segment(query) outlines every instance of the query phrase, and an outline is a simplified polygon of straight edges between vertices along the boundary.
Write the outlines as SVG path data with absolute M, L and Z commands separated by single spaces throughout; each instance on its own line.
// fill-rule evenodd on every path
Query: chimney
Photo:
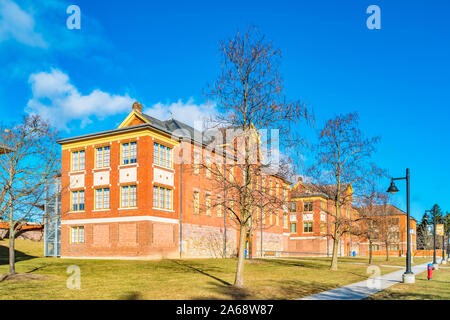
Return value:
M 142 105 L 138 102 L 134 102 L 132 108 L 132 110 L 135 110 L 139 112 L 140 113 L 142 113 Z
M 303 177 L 299 176 L 298 178 L 298 182 L 303 182 Z

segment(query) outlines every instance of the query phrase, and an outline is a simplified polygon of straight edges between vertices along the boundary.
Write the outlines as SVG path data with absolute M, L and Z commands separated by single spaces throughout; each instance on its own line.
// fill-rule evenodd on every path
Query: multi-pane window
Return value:
M 304 211 L 313 211 L 313 202 L 311 201 L 307 201 L 309 202 L 304 202 Z
M 75 226 L 70 228 L 71 232 L 71 243 L 83 243 L 85 242 L 84 237 L 84 226 Z
M 137 143 L 135 142 L 131 142 L 129 143 L 123 143 L 122 146 L 122 164 L 127 164 L 136 163 L 137 161 Z
M 136 202 L 137 204 L 136 197 L 137 199 L 136 190 L 136 185 L 131 185 L 127 186 L 122 186 L 121 189 L 121 208 L 137 207 L 136 206 Z
M 208 157 L 206 160 L 206 177 L 211 177 L 211 158 Z
M 103 188 L 101 189 L 95 189 L 95 208 L 98 210 L 105 209 L 109 209 L 110 201 L 110 192 L 109 188 Z
M 303 232 L 305 233 L 309 233 L 313 232 L 313 223 L 311 222 L 304 222 L 303 227 Z
M 211 198 L 210 194 L 206 194 L 205 199 L 206 211 L 206 215 L 211 215 Z
M 297 211 L 296 207 L 297 203 L 295 202 L 290 202 L 290 210 L 291 212 L 295 212 Z
M 297 231 L 297 223 L 290 223 L 290 233 L 296 233 Z
M 194 174 L 199 174 L 200 172 L 200 153 L 198 151 L 194 151 Z
M 72 171 L 77 171 L 86 169 L 85 168 L 85 151 L 83 150 L 79 150 L 81 151 L 76 151 L 72 152 Z
M 72 200 L 71 198 L 72 206 L 72 211 L 84 211 L 85 206 L 84 195 L 84 190 L 81 190 L 77 191 L 72 191 Z
M 156 143 L 154 143 L 154 147 L 153 160 L 154 164 L 156 164 L 163 167 L 172 168 L 172 149 L 163 145 Z
M 398 244 L 394 244 L 389 246 L 389 250 L 395 250 L 393 251 L 399 250 L 399 245 Z
M 161 209 L 172 210 L 173 208 L 173 194 L 172 189 L 170 189 L 158 186 L 154 186 L 153 189 L 153 207 L 156 208 Z
M 109 167 L 110 165 L 110 147 L 108 146 L 104 146 L 106 147 L 102 147 L 96 148 L 96 167 L 99 168 Z
M 218 217 L 222 217 L 223 213 L 223 208 L 222 199 L 219 195 L 217 198 L 217 215 Z
M 327 233 L 327 224 L 325 222 L 321 222 L 320 229 L 322 234 L 323 233 Z
M 193 202 L 194 208 L 194 214 L 199 214 L 199 192 L 195 191 L 194 194 L 194 204 Z
M 286 214 L 284 215 L 283 216 L 283 228 L 287 229 L 288 227 L 288 215 Z

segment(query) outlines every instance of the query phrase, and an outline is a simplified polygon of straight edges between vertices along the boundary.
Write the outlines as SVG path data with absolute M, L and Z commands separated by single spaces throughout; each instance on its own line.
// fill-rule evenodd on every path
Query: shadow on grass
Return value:
M 406 293 L 388 292 L 384 292 L 384 293 L 380 295 L 370 296 L 364 299 L 365 300 L 435 300 L 439 298 L 434 295 L 425 294 L 417 293 L 410 293 L 412 292 Z
M 315 261 L 313 262 L 307 261 L 303 261 L 283 260 L 271 259 L 269 260 L 265 260 L 268 262 L 279 265 L 284 266 L 291 266 L 309 268 L 325 270 L 329 270 L 329 266 L 327 263 L 319 264 Z
M 203 296 L 193 297 L 189 298 L 192 300 L 223 300 L 222 296 L 226 296 L 225 300 L 226 299 L 237 300 L 244 300 L 252 296 L 251 292 L 245 288 L 237 288 L 231 285 L 230 284 L 226 285 L 211 281 L 207 283 L 212 287 L 209 288 L 211 293 L 220 295 L 220 297 L 207 297 Z
M 213 274 L 207 273 L 209 272 L 213 269 L 217 270 L 218 268 L 208 268 L 207 270 L 203 269 L 203 270 L 198 267 L 193 266 L 192 264 L 182 263 L 179 261 L 175 260 L 171 260 L 171 262 L 172 262 L 179 265 L 192 271 L 194 271 L 211 278 L 221 283 L 221 284 L 230 286 L 232 285 L 228 282 L 217 277 L 212 275 Z
M 9 247 L 1 245 L 0 246 L 0 265 L 4 265 L 9 263 Z M 32 259 L 39 258 L 40 257 L 29 255 L 16 249 L 15 252 L 15 257 L 16 262 L 24 261 Z
M 143 300 L 143 297 L 141 293 L 139 292 L 133 291 L 125 293 L 125 294 L 119 298 L 122 300 Z

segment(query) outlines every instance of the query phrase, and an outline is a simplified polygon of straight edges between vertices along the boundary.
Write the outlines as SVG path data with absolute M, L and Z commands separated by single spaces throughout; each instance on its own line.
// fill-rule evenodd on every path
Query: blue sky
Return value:
M 146 112 L 163 119 L 169 118 L 169 112 L 182 121 L 190 122 L 197 117 L 214 111 L 214 106 L 206 104 L 203 92 L 207 84 L 214 80 L 219 70 L 218 44 L 249 24 L 254 24 L 281 49 L 283 56 L 281 69 L 288 99 L 299 99 L 314 109 L 318 125 L 335 114 L 359 111 L 362 130 L 369 136 L 382 136 L 374 161 L 394 176 L 404 176 L 406 166 L 411 169 L 412 216 L 420 219 L 424 210 L 437 203 L 445 210 L 450 210 L 450 200 L 448 193 L 450 151 L 448 122 L 450 113 L 450 29 L 447 24 L 450 3 L 444 0 L 424 1 L 270 1 L 108 1 L 0 0 L 0 121 L 17 120 L 26 112 L 38 112 L 49 118 L 61 131 L 61 136 L 66 137 L 115 128 L 127 114 L 133 101 L 141 101 Z M 366 8 L 373 3 L 381 8 L 381 30 L 369 30 L 366 26 Z M 69 30 L 66 26 L 66 9 L 72 3 L 81 8 L 81 30 Z M 394 204 L 405 209 L 405 196 L 403 192 L 393 198 Z M 307 129 L 304 134 L 313 138 L 315 129 Z M 397 186 L 404 192 L 405 186 L 400 181 Z

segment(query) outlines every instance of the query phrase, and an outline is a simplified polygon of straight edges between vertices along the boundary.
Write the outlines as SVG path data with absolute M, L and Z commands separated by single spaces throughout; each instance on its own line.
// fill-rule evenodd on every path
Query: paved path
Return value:
M 402 281 L 402 276 L 405 270 L 400 270 L 375 278 L 366 280 L 335 289 L 316 294 L 299 299 L 297 300 L 360 300 L 374 294 Z M 413 272 L 416 275 L 427 270 L 427 263 L 411 267 Z

